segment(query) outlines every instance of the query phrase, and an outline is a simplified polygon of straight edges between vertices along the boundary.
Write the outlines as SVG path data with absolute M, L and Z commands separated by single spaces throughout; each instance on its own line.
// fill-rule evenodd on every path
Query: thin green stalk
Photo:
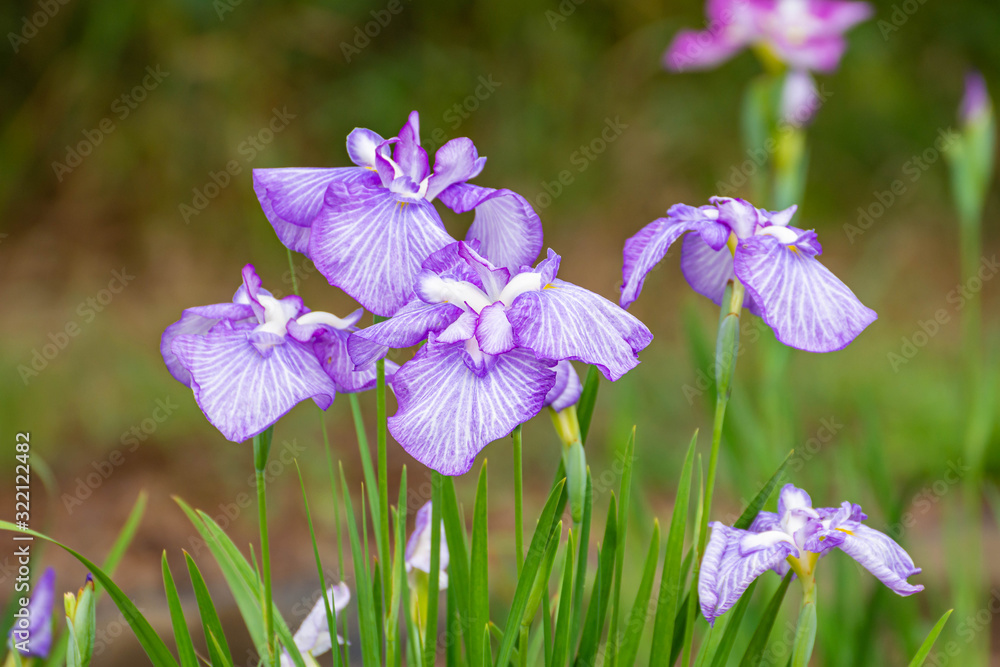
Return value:
M 519 578 L 523 564 L 523 488 L 522 465 L 522 435 L 521 424 L 513 430 L 514 468 L 515 518 L 516 571 Z
M 275 660 L 275 633 L 272 598 L 271 567 L 266 502 L 266 483 L 265 474 L 267 462 L 273 431 L 273 427 L 267 430 L 262 434 L 254 436 L 253 441 L 260 539 L 261 543 L 261 556 L 263 587 L 263 596 L 262 605 L 264 612 L 264 628 L 267 644 L 269 663 L 273 665 Z
M 341 520 L 332 453 L 324 417 L 324 412 L 320 409 L 319 413 L 331 487 L 332 504 L 335 526 L 335 537 L 337 546 L 339 579 L 344 580 L 344 548 L 342 538 Z M 355 394 L 349 394 L 353 407 L 357 401 Z
M 745 288 L 739 280 L 734 278 L 731 289 L 726 289 L 729 296 L 728 301 L 724 299 L 716 353 L 716 404 L 713 422 L 713 431 L 704 498 L 704 509 L 700 526 L 701 530 L 698 542 L 698 558 L 699 562 L 704 552 L 708 535 L 707 524 L 710 517 L 722 434 L 726 410 L 731 393 L 739 342 L 739 323 L 745 292 Z
M 299 293 L 296 272 L 295 268 L 291 249 L 286 247 L 293 289 L 293 294 L 298 295 Z
M 391 582 L 391 564 L 388 555 L 389 522 L 388 513 L 387 437 L 386 390 L 385 359 L 378 359 L 377 366 L 377 453 L 380 523 L 382 539 L 380 557 L 385 585 L 386 599 L 392 599 Z

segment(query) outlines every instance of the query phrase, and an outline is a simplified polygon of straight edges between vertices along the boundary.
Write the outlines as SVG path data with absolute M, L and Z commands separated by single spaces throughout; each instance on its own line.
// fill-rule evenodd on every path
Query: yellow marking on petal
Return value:
M 401 209 L 408 205 L 409 202 L 399 201 L 398 203 Z
M 795 246 L 787 246 L 789 250 L 796 254 L 799 254 L 799 249 Z
M 377 173 L 377 169 L 374 167 L 364 167 L 364 168 L 372 171 L 376 171 Z
M 556 289 L 559 287 L 551 283 L 545 285 L 542 289 Z
M 856 536 L 854 532 L 850 530 L 841 528 L 834 529 L 852 536 Z

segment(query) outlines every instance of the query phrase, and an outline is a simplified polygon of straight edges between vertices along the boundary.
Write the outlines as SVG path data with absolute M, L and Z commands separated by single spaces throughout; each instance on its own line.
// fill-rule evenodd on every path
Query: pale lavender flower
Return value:
M 746 289 L 743 307 L 764 319 L 782 343 L 809 352 L 829 352 L 844 348 L 878 317 L 876 313 L 862 304 L 848 287 L 815 258 L 823 251 L 814 232 L 789 226 L 797 206 L 776 212 L 758 209 L 742 199 L 711 197 L 709 206 L 696 207 L 680 204 L 671 207 L 666 217 L 655 220 L 625 242 L 621 305 L 626 308 L 637 299 L 647 275 L 666 254 L 669 247 L 685 233 L 680 260 L 682 272 L 693 290 L 720 304 L 729 281 L 737 277 Z
M 907 596 L 923 590 L 923 586 L 910 584 L 906 578 L 921 573 L 908 554 L 890 537 L 860 523 L 867 518 L 858 505 L 846 502 L 837 508 L 813 508 L 809 494 L 789 483 L 781 490 L 777 513 L 761 512 L 747 531 L 713 522 L 708 525 L 713 529 L 701 565 L 698 587 L 699 604 L 709 625 L 733 606 L 753 580 L 771 569 L 784 575 L 793 564 L 796 572 L 804 572 L 811 576 L 817 560 L 836 547 L 845 552 L 897 594 Z
M 992 105 L 985 80 L 979 71 L 971 71 L 966 74 L 965 85 L 965 92 L 960 109 L 960 119 L 964 125 L 968 125 L 989 113 Z
M 50 567 L 36 581 L 27 606 L 25 610 L 27 617 L 16 616 L 8 640 L 11 648 L 18 651 L 25 658 L 37 657 L 42 659 L 47 658 L 51 650 L 53 635 L 52 622 L 56 571 Z
M 293 640 L 300 653 L 307 659 L 307 665 L 312 664 L 308 660 L 322 655 L 331 650 L 332 644 L 327 615 L 327 603 L 333 613 L 335 626 L 337 617 L 348 605 L 351 598 L 350 590 L 344 581 L 328 588 L 325 597 L 321 596 L 314 605 L 294 635 Z M 292 667 L 294 663 L 291 657 L 287 652 L 283 652 L 281 659 L 281 667 Z M 344 640 L 338 635 L 338 643 L 343 644 Z

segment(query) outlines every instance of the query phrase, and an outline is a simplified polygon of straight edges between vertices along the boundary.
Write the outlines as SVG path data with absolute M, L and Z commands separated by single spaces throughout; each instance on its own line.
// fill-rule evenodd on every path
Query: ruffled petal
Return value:
M 390 319 L 352 333 L 348 341 L 348 349 L 351 358 L 357 367 L 365 367 L 385 355 L 389 348 L 397 349 L 409 347 L 423 341 L 430 332 L 441 332 L 462 315 L 463 309 L 448 303 L 428 304 L 415 299 L 402 308 Z
M 813 256 L 799 248 L 791 249 L 772 236 L 760 235 L 739 242 L 735 257 L 735 272 L 760 307 L 764 321 L 771 327 L 781 342 L 795 348 L 812 352 L 830 352 L 844 348 L 877 318 L 877 314 L 862 304 L 850 289 Z
M 499 301 L 481 310 L 475 333 L 477 341 L 482 351 L 487 354 L 496 355 L 510 351 L 515 346 L 512 326 L 506 315 L 504 304 Z
M 478 240 L 481 244 L 479 252 L 496 266 L 504 267 L 513 272 L 524 266 L 533 263 L 543 248 L 543 234 L 540 218 L 527 200 L 520 195 L 508 189 L 498 190 L 459 182 L 440 193 L 439 197 L 443 203 L 457 213 L 463 213 L 475 209 L 475 217 L 466 237 L 467 242 Z
M 168 369 L 172 376 L 183 384 L 190 387 L 191 377 L 189 372 L 179 361 L 171 348 L 174 339 L 181 335 L 205 335 L 222 320 L 233 321 L 251 321 L 256 324 L 254 312 L 249 304 L 226 303 L 185 309 L 180 320 L 168 326 L 161 338 L 161 354 Z
M 485 166 L 486 158 L 478 156 L 477 150 L 471 139 L 460 137 L 447 142 L 436 152 L 433 174 L 429 177 L 428 186 L 425 196 L 428 200 L 432 200 L 447 188 L 457 183 L 463 183 L 479 175 Z
M 398 135 L 399 141 L 394 148 L 393 158 L 405 175 L 411 179 L 413 183 L 418 184 L 428 177 L 430 171 L 427 153 L 420 145 L 419 120 L 419 115 L 417 111 L 411 111 L 407 121 Z
M 784 485 L 779 494 L 777 516 L 782 517 L 788 511 L 808 508 L 812 509 L 812 502 L 811 498 L 807 492 L 789 483 Z
M 555 368 L 557 376 L 556 382 L 545 397 L 545 405 L 558 412 L 563 410 L 578 402 L 582 391 L 582 385 L 578 375 L 571 362 L 563 360 L 558 362 Z
M 794 555 L 799 552 L 794 545 L 782 540 L 768 540 L 768 544 L 754 544 L 755 549 L 742 555 L 740 546 L 745 536 L 758 534 L 711 522 L 712 532 L 702 561 L 698 585 L 699 602 L 704 616 L 710 625 L 735 604 L 752 581 L 768 570 L 776 568 L 788 555 Z
M 919 574 L 922 570 L 916 567 L 912 559 L 901 546 L 885 534 L 860 524 L 857 528 L 844 532 L 845 536 L 839 547 L 891 589 L 899 595 L 906 596 L 923 590 L 925 586 L 909 584 L 906 580 L 909 576 Z
M 432 204 L 423 200 L 407 202 L 401 201 L 384 189 L 340 187 L 337 183 L 327 191 L 326 204 L 314 222 L 309 254 L 317 268 L 331 284 L 341 288 L 369 311 L 382 316 L 391 316 L 408 302 L 413 293 L 414 281 L 422 263 L 429 255 L 452 242 Z
M 570 283 L 556 279 L 542 290 L 525 292 L 515 299 L 506 314 L 513 328 L 515 342 L 534 351 L 537 356 L 555 361 L 571 359 L 597 366 L 609 380 L 615 381 L 638 364 L 637 353 L 651 342 L 652 334 L 639 320 L 603 297 Z
M 332 404 L 336 391 L 335 385 L 323 370 L 310 347 L 289 339 L 285 344 L 274 347 L 266 358 L 259 354 L 250 342 L 246 331 L 234 331 L 220 324 L 207 336 L 182 335 L 174 339 L 171 347 L 178 360 L 190 373 L 195 399 L 208 420 L 228 439 L 234 442 L 242 442 L 260 433 L 273 424 L 299 402 L 311 398 L 324 410 Z
M 393 381 L 399 409 L 388 421 L 389 430 L 406 451 L 420 462 L 446 475 L 461 475 L 470 469 L 476 456 L 487 444 L 508 434 L 515 426 L 528 420 L 541 410 L 546 394 L 555 382 L 555 373 L 547 362 L 538 359 L 528 350 L 518 348 L 496 357 L 492 366 L 480 375 L 471 369 L 464 343 L 437 344 L 433 337 L 397 373 Z
M 355 393 L 369 390 L 376 386 L 377 379 L 375 359 L 361 366 L 356 366 L 349 353 L 348 342 L 352 336 L 350 331 L 325 328 L 312 343 L 313 349 L 324 371 L 333 381 L 339 393 Z M 398 368 L 396 363 L 386 360 L 385 365 L 386 378 L 391 378 Z
M 714 251 L 699 234 L 689 234 L 683 238 L 680 264 L 683 275 L 694 291 L 707 297 L 717 305 L 721 305 L 727 283 L 735 278 L 732 253 L 726 248 Z M 747 291 L 744 298 L 743 308 L 760 317 L 760 311 Z
M 371 171 L 355 167 L 341 168 L 274 168 L 253 170 L 253 186 L 263 211 L 283 244 L 294 251 L 303 253 L 307 252 L 311 223 L 323 206 L 325 192 L 331 183 L 338 181 L 352 182 L 375 176 Z
M 627 308 L 637 299 L 642 290 L 644 281 L 649 272 L 662 260 L 671 245 L 684 233 L 696 228 L 697 223 L 692 221 L 677 221 L 666 218 L 660 218 L 645 226 L 625 242 L 623 254 L 623 282 L 620 301 L 622 307 Z

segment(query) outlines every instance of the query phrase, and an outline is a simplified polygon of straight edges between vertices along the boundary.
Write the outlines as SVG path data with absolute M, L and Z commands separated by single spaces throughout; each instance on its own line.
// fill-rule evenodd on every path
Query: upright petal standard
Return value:
M 293 637 L 294 644 L 305 660 L 307 667 L 317 665 L 316 658 L 331 650 L 332 642 L 327 614 L 327 604 L 333 616 L 335 626 L 338 615 L 349 605 L 351 597 L 350 589 L 343 581 L 327 589 L 326 595 L 319 597 Z M 295 664 L 287 651 L 281 655 L 281 667 L 291 667 Z M 338 635 L 338 643 L 343 644 L 344 640 Z
M 647 275 L 664 256 L 673 242 L 689 231 L 682 247 L 681 264 L 684 275 L 694 290 L 720 304 L 728 281 L 738 279 L 746 289 L 744 306 L 764 319 L 780 341 L 791 347 L 812 352 L 829 352 L 844 348 L 878 317 L 876 313 L 862 304 L 849 288 L 815 258 L 822 252 L 815 233 L 790 226 L 796 207 L 777 212 L 758 209 L 742 199 L 712 197 L 712 205 L 697 208 L 681 204 L 671 207 L 666 217 L 652 222 L 625 242 L 621 305 L 626 308 L 637 299 Z
M 555 370 L 559 361 L 576 360 L 597 366 L 609 380 L 616 380 L 638 364 L 637 353 L 648 345 L 653 336 L 640 321 L 601 296 L 556 278 L 560 257 L 552 252 L 534 268 L 524 267 L 515 273 L 491 263 L 476 251 L 477 244 L 457 243 L 443 249 L 427 259 L 414 287 L 417 298 L 401 310 L 398 318 L 355 332 L 347 345 L 355 363 L 369 363 L 389 347 L 408 346 L 427 338 L 427 342 L 393 377 L 399 409 L 389 420 L 389 431 L 412 456 L 443 474 L 456 475 L 468 472 L 477 453 L 490 442 L 502 437 L 550 404 L 573 402 L 578 395 L 578 379 L 569 377 L 564 367 L 561 387 L 553 394 L 561 375 Z
M 906 578 L 921 573 L 908 554 L 890 537 L 860 523 L 867 518 L 858 505 L 845 502 L 838 508 L 813 508 L 809 494 L 788 483 L 781 491 L 777 514 L 762 511 L 748 530 L 737 529 L 715 522 L 710 524 L 712 531 L 701 566 L 698 588 L 699 601 L 703 614 L 710 625 L 733 606 L 752 581 L 771 568 L 783 575 L 790 567 L 799 577 L 812 578 L 819 559 L 834 548 L 842 550 L 899 595 L 906 596 L 923 590 L 923 586 L 910 584 Z
M 324 410 L 332 404 L 337 391 L 357 391 L 373 385 L 374 367 L 357 368 L 346 361 L 343 339 L 352 330 L 360 311 L 345 320 L 324 312 L 309 311 L 298 296 L 289 296 L 279 300 L 263 288 L 253 266 L 248 264 L 243 270 L 243 282 L 231 303 L 197 307 L 185 310 L 180 320 L 166 328 L 161 341 L 161 352 L 168 368 L 175 378 L 193 390 L 196 401 L 208 420 L 230 441 L 240 442 L 261 433 L 301 401 L 311 398 Z

